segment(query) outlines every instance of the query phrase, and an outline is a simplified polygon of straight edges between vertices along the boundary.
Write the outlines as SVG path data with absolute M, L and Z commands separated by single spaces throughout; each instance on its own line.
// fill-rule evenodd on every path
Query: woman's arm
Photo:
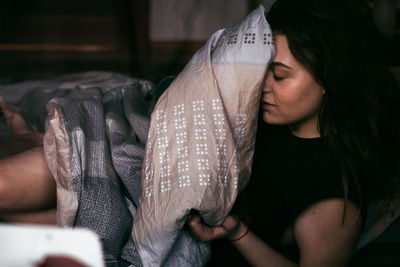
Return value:
M 188 222 L 190 228 L 193 234 L 199 239 L 203 241 L 208 241 L 223 237 L 228 238 L 239 251 L 244 256 L 248 262 L 254 266 L 272 266 L 287 267 L 298 266 L 298 265 L 290 261 L 273 249 L 267 245 L 247 228 L 247 226 L 236 217 L 231 215 L 229 215 L 220 227 L 210 227 L 203 223 L 202 218 L 198 215 L 193 215 Z
M 344 204 L 344 200 L 340 199 L 333 199 L 319 202 L 306 210 L 296 221 L 294 227 L 294 233 L 296 241 L 300 249 L 300 262 L 297 264 L 289 260 L 269 246 L 254 234 L 247 230 L 247 226 L 242 222 L 233 216 L 228 216 L 221 227 L 210 227 L 204 224 L 198 215 L 193 216 L 189 222 L 189 225 L 194 235 L 198 237 L 200 240 L 207 241 L 222 237 L 227 237 L 245 258 L 254 266 L 323 266 L 343 266 L 350 261 L 353 252 L 358 239 L 361 227 L 361 219 L 357 208 L 354 204 L 347 202 L 345 213 L 343 212 Z
M 344 266 L 350 261 L 359 238 L 362 226 L 362 219 L 358 207 L 353 203 L 347 200 L 346 207 L 343 199 L 331 199 L 319 202 L 307 209 L 296 221 L 294 227 L 295 238 L 300 250 L 300 266 Z

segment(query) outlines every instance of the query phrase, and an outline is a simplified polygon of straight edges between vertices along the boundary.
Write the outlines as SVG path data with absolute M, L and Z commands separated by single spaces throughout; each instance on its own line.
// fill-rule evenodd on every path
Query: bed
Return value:
M 81 227 L 90 229 L 96 233 L 102 242 L 105 262 L 109 266 L 205 266 L 210 254 L 209 245 L 196 240 L 182 230 L 187 215 L 191 208 L 199 208 L 208 223 L 218 225 L 229 212 L 238 193 L 245 187 L 250 174 L 252 151 L 254 144 L 259 95 L 245 101 L 250 108 L 243 108 L 238 104 L 228 105 L 233 98 L 225 89 L 237 86 L 228 82 L 244 75 L 251 77 L 253 90 L 259 88 L 270 59 L 274 55 L 271 31 L 264 17 L 264 9 L 260 7 L 238 26 L 217 31 L 177 78 L 165 78 L 158 84 L 114 72 L 85 72 L 59 76 L 51 79 L 27 81 L 0 85 L 0 95 L 7 105 L 18 107 L 26 120 L 40 132 L 45 132 L 44 146 L 49 167 L 57 181 L 57 224 L 62 227 Z M 199 169 L 207 171 L 209 162 L 217 162 L 211 169 L 216 170 L 215 184 L 210 183 L 209 176 L 199 176 L 201 190 L 184 182 L 187 176 L 178 174 L 187 167 L 172 169 L 181 162 L 171 162 L 181 157 L 192 158 L 179 146 L 190 140 L 189 146 L 206 136 L 212 136 L 213 142 L 199 144 L 194 155 L 215 154 L 210 160 L 199 158 Z M 399 209 L 393 214 L 378 207 L 371 211 L 358 247 L 360 251 L 383 233 L 400 214 Z M 210 79 L 210 92 L 217 88 L 217 93 L 213 101 L 193 99 L 180 89 L 191 85 L 189 79 L 196 85 L 200 80 L 184 73 L 194 73 L 203 79 Z M 176 187 L 186 191 L 177 196 L 191 198 L 190 192 L 201 192 L 198 203 L 190 202 L 192 206 L 178 205 L 180 212 L 171 212 L 168 206 L 172 201 L 170 195 L 174 181 L 163 178 L 172 177 L 168 165 L 176 175 Z M 202 123 L 204 105 L 215 111 L 208 114 L 216 132 L 206 132 L 196 126 Z M 251 54 L 257 52 L 269 55 L 253 69 L 251 76 L 235 65 L 248 64 L 260 59 Z M 193 120 L 184 117 L 183 106 L 177 102 L 181 96 L 191 100 L 189 107 L 193 108 Z M 249 32 L 259 39 L 258 50 L 251 49 L 250 55 L 242 52 L 251 42 Z M 0 139 L 6 142 L 11 136 L 3 119 L 0 123 Z M 174 140 L 178 153 L 167 152 L 161 140 Z M 186 124 L 199 131 L 191 137 L 180 131 Z M 219 69 L 212 64 L 222 63 L 221 57 L 235 68 Z M 239 35 L 246 41 L 236 49 L 226 49 L 228 44 L 236 44 Z M 161 223 L 152 228 L 159 217 L 169 217 L 168 225 Z M 224 143 L 212 149 L 210 144 L 218 144 L 222 140 L 232 140 L 224 151 Z M 240 164 L 224 165 L 228 153 L 230 162 L 244 161 Z M 167 129 L 174 128 L 173 137 L 165 135 Z M 180 114 L 175 119 L 167 119 L 168 114 Z M 158 209 L 164 209 L 157 214 L 151 212 Z M 223 106 L 233 107 L 233 110 L 223 109 Z M 222 196 L 217 201 L 212 195 Z M 237 54 L 244 57 L 237 61 Z M 242 93 L 239 87 L 235 93 Z M 146 237 L 141 233 L 150 233 Z M 159 186 L 158 192 L 154 186 Z
M 88 72 L 59 76 L 53 79 L 28 81 L 0 86 L 0 94 L 7 105 L 18 107 L 27 122 L 41 132 L 45 132 L 43 144 L 48 165 L 57 183 L 57 225 L 64 227 L 83 227 L 93 230 L 102 241 L 106 265 L 159 266 L 205 266 L 210 254 L 209 244 L 194 239 L 182 227 L 191 208 L 198 209 L 208 223 L 216 225 L 221 223 L 232 207 L 237 194 L 246 184 L 250 175 L 261 84 L 268 64 L 274 53 L 271 30 L 265 18 L 264 9 L 261 5 L 238 25 L 217 31 L 195 55 L 178 77 L 164 79 L 157 85 L 149 81 L 137 79 L 111 72 Z M 199 170 L 195 177 L 179 174 L 187 168 Z M 185 155 L 187 167 L 175 168 L 181 164 L 180 157 Z M 10 137 L 3 123 L 2 137 Z M 232 41 L 239 35 L 244 37 L 244 42 Z M 168 180 L 163 172 L 168 161 Z M 172 202 L 176 203 L 173 210 L 169 209 Z M 171 119 L 177 111 L 180 117 Z M 265 58 L 256 56 L 260 53 L 265 54 Z M 244 35 L 250 31 L 253 36 Z M 161 217 L 164 222 L 157 224 Z
M 52 79 L 28 81 L 0 86 L 0 95 L 7 104 L 20 108 L 26 119 L 40 131 L 44 131 L 45 125 L 49 123 L 45 104 L 54 97 L 70 99 L 79 99 L 80 107 L 76 107 L 74 103 L 58 103 L 53 101 L 53 106 L 64 105 L 64 110 L 75 110 L 75 114 L 82 112 L 89 106 L 96 106 L 97 114 L 92 113 L 93 117 L 116 118 L 123 116 L 124 120 L 113 119 L 119 126 L 114 128 L 113 138 L 108 139 L 113 148 L 109 152 L 107 147 L 99 145 L 100 137 L 96 137 L 97 143 L 87 142 L 84 146 L 87 154 L 98 155 L 111 155 L 106 157 L 87 159 L 103 164 L 96 164 L 80 170 L 75 175 L 84 177 L 87 173 L 94 172 L 91 183 L 102 184 L 94 189 L 100 192 L 107 190 L 120 190 L 113 182 L 109 184 L 96 180 L 95 176 L 100 177 L 99 172 L 103 172 L 114 179 L 119 176 L 122 184 L 129 183 L 130 193 L 123 192 L 118 198 L 114 195 L 107 200 L 112 205 L 105 209 L 102 204 L 106 202 L 104 195 L 82 188 L 80 201 L 81 208 L 77 213 L 74 209 L 78 203 L 60 201 L 59 206 L 58 221 L 60 227 L 79 227 L 88 228 L 96 232 L 103 242 L 105 261 L 109 266 L 116 264 L 122 265 L 129 263 L 135 266 L 143 266 L 139 254 L 135 246 L 129 231 L 118 231 L 116 224 L 121 229 L 131 229 L 132 220 L 136 214 L 141 192 L 141 176 L 142 166 L 145 155 L 145 145 L 150 124 L 150 117 L 157 100 L 173 81 L 176 77 L 167 77 L 158 84 L 133 78 L 119 73 L 93 71 L 59 76 Z M 400 260 L 396 257 L 399 246 L 399 211 L 400 203 L 396 203 L 394 212 L 377 207 L 371 210 L 365 224 L 363 233 L 359 242 L 353 266 L 375 266 L 383 262 L 390 266 Z M 3 143 L 9 140 L 10 135 L 3 117 L 0 116 L 0 139 Z M 197 256 L 202 255 L 205 263 L 210 252 L 208 246 L 191 243 L 192 248 L 198 247 Z M 87 127 L 98 130 L 91 133 L 99 134 L 101 128 L 109 128 L 105 119 Z M 80 140 L 78 130 L 74 138 Z M 124 102 L 128 102 L 133 105 L 127 107 Z M 73 153 L 83 152 L 76 149 Z M 114 166 L 111 171 L 107 166 Z M 125 208 L 116 209 L 119 205 Z M 186 242 L 194 242 L 189 238 Z M 99 223 L 106 220 L 107 224 Z M 55 162 L 49 158 L 49 163 Z M 190 265 L 195 266 L 194 260 Z M 108 105 L 103 105 L 104 100 Z M 93 201 L 94 196 L 98 201 Z M 88 177 L 81 179 L 92 179 Z

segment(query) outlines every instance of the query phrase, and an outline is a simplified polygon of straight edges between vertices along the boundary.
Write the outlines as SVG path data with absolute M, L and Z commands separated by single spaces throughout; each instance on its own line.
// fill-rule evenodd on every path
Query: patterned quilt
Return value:
M 7 105 L 19 108 L 26 121 L 40 131 L 47 129 L 44 140 L 44 146 L 49 166 L 57 182 L 57 222 L 59 226 L 88 228 L 96 233 L 102 242 L 105 261 L 108 266 L 142 266 L 131 237 L 131 231 L 141 190 L 140 181 L 144 149 L 148 131 L 150 114 L 154 104 L 154 96 L 158 87 L 151 82 L 134 79 L 118 73 L 106 72 L 87 72 L 61 76 L 46 80 L 28 81 L 14 84 L 0 85 L 0 94 Z M 2 136 L 7 136 L 6 127 L 2 127 Z

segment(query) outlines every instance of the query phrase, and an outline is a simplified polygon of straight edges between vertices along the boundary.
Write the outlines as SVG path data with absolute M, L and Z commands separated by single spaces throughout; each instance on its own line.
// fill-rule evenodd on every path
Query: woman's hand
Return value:
M 234 240 L 243 235 L 248 231 L 247 227 L 237 217 L 232 215 L 228 215 L 224 222 L 223 222 L 221 226 L 217 226 L 215 227 L 207 225 L 198 213 L 191 213 L 188 217 L 188 221 L 187 223 L 190 230 L 195 237 L 204 242 L 209 241 L 220 238 L 225 237 L 231 240 Z
M 233 244 L 252 266 L 270 266 L 293 267 L 298 266 L 298 265 L 290 261 L 276 251 L 265 243 L 250 231 L 249 230 L 245 223 L 241 222 L 235 215 L 228 215 L 221 226 L 214 227 L 207 225 L 198 213 L 194 212 L 188 216 L 187 225 L 192 234 L 200 240 L 205 242 L 224 237 L 230 239 Z

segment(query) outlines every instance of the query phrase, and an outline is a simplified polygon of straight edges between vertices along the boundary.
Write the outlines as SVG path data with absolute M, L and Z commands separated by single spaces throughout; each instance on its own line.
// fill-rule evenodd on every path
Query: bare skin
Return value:
M 0 218 L 6 222 L 10 223 L 19 224 L 30 224 L 51 225 L 56 225 L 56 210 L 57 209 L 53 208 L 52 209 L 48 209 L 44 210 L 31 212 L 17 213 L 2 214 L 1 213 Z
M 55 182 L 48 168 L 44 155 L 42 144 L 42 135 L 30 129 L 26 124 L 22 117 L 18 112 L 3 108 L 3 112 L 12 135 L 12 139 L 10 143 L 4 144 L 0 149 L 4 157 L 0 159 L 0 219 L 7 222 L 20 223 L 55 224 L 56 190 Z
M 293 232 L 287 238 L 286 242 L 291 243 L 296 242 L 300 250 L 300 261 L 297 263 L 291 261 L 272 248 L 248 229 L 246 225 L 234 216 L 229 215 L 220 227 L 212 227 L 205 225 L 199 215 L 192 216 L 188 222 L 188 224 L 193 234 L 199 239 L 203 241 L 208 241 L 223 237 L 228 238 L 237 249 L 248 261 L 252 266 L 278 266 L 282 267 L 291 266 L 318 266 L 337 267 L 345 266 L 350 260 L 356 245 L 361 229 L 361 221 L 358 209 L 353 203 L 347 203 L 345 217 L 343 217 L 344 200 L 340 199 L 330 199 L 317 203 L 308 209 L 295 220 Z M 234 240 L 240 237 L 242 237 L 238 240 Z
M 275 38 L 277 53 L 269 68 L 263 90 L 261 105 L 263 120 L 269 124 L 284 125 L 289 125 L 293 135 L 303 138 L 312 138 L 320 136 L 317 124 L 319 111 L 325 91 L 315 80 L 308 70 L 297 61 L 291 53 L 284 35 L 276 35 Z

